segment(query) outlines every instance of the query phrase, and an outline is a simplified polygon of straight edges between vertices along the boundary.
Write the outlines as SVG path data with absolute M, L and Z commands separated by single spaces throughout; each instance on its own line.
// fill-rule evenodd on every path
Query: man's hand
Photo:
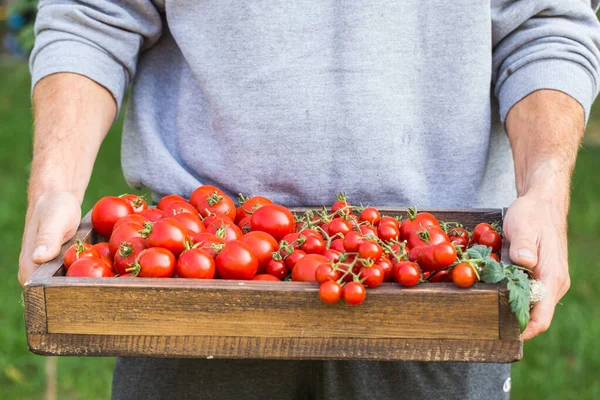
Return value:
M 529 95 L 514 106 L 508 114 L 506 126 L 514 156 L 518 198 L 509 207 L 504 223 L 504 233 L 510 244 L 510 259 L 516 264 L 532 269 L 535 277 L 543 282 L 547 290 L 547 296 L 533 308 L 530 321 L 523 335 L 523 340 L 528 340 L 547 330 L 550 326 L 556 305 L 569 289 L 570 281 L 568 270 L 567 229 L 566 218 L 569 206 L 570 180 L 584 126 L 583 107 L 573 99 L 560 91 L 540 90 Z

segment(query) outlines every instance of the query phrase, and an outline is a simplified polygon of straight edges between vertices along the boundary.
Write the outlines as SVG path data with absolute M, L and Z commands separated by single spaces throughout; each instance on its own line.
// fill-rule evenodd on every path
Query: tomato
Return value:
M 175 215 L 172 218 L 180 222 L 187 230 L 192 236 L 199 233 L 207 231 L 205 227 L 197 213 L 192 214 L 187 212 L 183 212 Z
M 479 223 L 479 224 L 475 226 L 471 239 L 471 245 L 477 243 L 479 243 L 479 239 L 482 234 L 486 232 L 491 230 L 495 230 L 493 226 L 491 224 L 487 223 Z
M 270 260 L 268 264 L 266 269 L 266 273 L 274 276 L 281 280 L 285 278 L 289 273 L 289 271 L 284 261 L 280 260 Z
M 291 233 L 286 235 L 281 239 L 282 243 L 284 241 L 296 249 L 300 248 L 301 244 L 300 243 L 300 234 L 298 233 Z
M 193 205 L 202 201 L 207 196 L 213 195 L 215 191 L 218 193 L 224 193 L 218 187 L 211 185 L 202 185 L 195 190 L 190 196 L 189 203 Z
M 104 256 L 100 256 L 100 259 L 106 263 L 109 267 L 111 271 L 113 274 L 115 273 L 113 259 L 109 257 Z
M 216 257 L 219 252 L 223 249 L 225 241 L 223 238 L 218 237 L 211 233 L 205 232 L 201 232 L 193 237 L 193 242 L 195 247 L 206 250 L 211 256 Z
M 377 235 L 380 239 L 384 241 L 397 240 L 399 236 L 399 230 L 396 223 L 383 221 L 383 217 L 377 227 Z
M 290 255 L 285 258 L 285 262 L 287 267 L 292 272 L 297 262 L 308 254 L 301 250 L 294 250 Z
M 121 225 L 128 223 L 134 223 L 143 227 L 146 223 L 147 222 L 149 222 L 148 218 L 147 218 L 141 214 L 131 214 L 119 219 L 115 224 L 113 228 L 113 232 L 118 229 Z
M 267 281 L 274 281 L 278 282 L 281 280 L 276 277 L 272 275 L 268 274 L 260 274 L 255 276 L 250 280 Z
M 491 253 L 490 255 L 490 259 L 491 258 L 499 262 L 500 262 L 500 256 L 499 258 L 498 254 L 494 253 Z
M 332 241 L 329 249 L 335 250 L 341 253 L 342 253 L 346 252 L 345 248 L 343 243 L 344 243 L 342 238 L 337 238 Z
M 157 208 L 149 208 L 139 214 L 143 216 L 152 222 L 155 222 L 159 220 L 163 217 L 163 211 Z
M 341 272 L 337 270 L 334 270 L 330 263 L 321 263 L 315 271 L 315 278 L 318 283 L 321 284 L 326 281 L 329 280 L 337 281 L 341 276 Z
M 178 277 L 183 278 L 208 279 L 214 279 L 216 269 L 215 262 L 211 254 L 204 250 L 199 248 L 194 248 L 184 251 L 178 258 L 175 269 Z
M 198 212 L 192 205 L 187 202 L 183 201 L 175 201 L 170 203 L 164 208 L 163 213 L 163 218 L 169 218 L 181 213 L 189 213 L 195 215 L 193 216 L 198 216 Z
M 164 211 L 171 203 L 176 202 L 186 202 L 186 199 L 181 196 L 175 194 L 171 194 L 161 198 L 157 205 L 157 208 Z
M 383 271 L 375 264 L 373 266 L 367 267 L 363 267 L 360 271 L 360 279 L 362 280 L 364 279 L 363 283 L 365 287 L 374 288 L 380 286 L 384 279 L 385 275 Z
M 212 233 L 219 237 L 223 237 L 226 243 L 233 240 L 240 240 L 243 234 L 240 228 L 232 222 L 228 223 L 221 222 L 220 224 L 212 223 L 206 226 L 206 232 Z
M 352 281 L 348 283 L 343 287 L 342 292 L 342 296 L 347 305 L 357 305 L 361 304 L 364 300 L 366 296 L 366 291 L 364 287 L 361 283 Z
M 119 226 L 112 234 L 109 241 L 109 252 L 113 258 L 122 242 L 127 241 L 135 237 L 139 237 L 141 238 L 145 236 L 145 227 L 135 223 L 126 223 Z
M 300 248 L 308 254 L 322 254 L 325 249 L 326 244 L 323 239 L 319 236 L 313 235 L 309 235 L 311 236 L 306 237 L 304 244 L 302 244 Z
M 160 247 L 168 250 L 172 253 L 177 256 L 184 250 L 184 246 L 187 239 L 187 229 L 178 221 L 172 218 L 166 218 L 160 220 L 153 224 L 151 231 L 147 238 L 149 247 Z
M 336 282 L 330 280 L 322 283 L 319 288 L 319 296 L 322 301 L 326 304 L 334 304 L 340 301 L 342 294 L 343 290 L 340 284 Z
M 456 245 L 462 246 L 461 249 L 464 250 L 466 249 L 468 245 L 470 240 L 468 231 L 463 228 L 459 227 L 455 227 L 450 229 L 448 233 L 448 237 L 451 243 L 458 244 Z
M 335 235 L 339 233 L 345 236 L 352 231 L 352 226 L 350 222 L 346 220 L 339 218 L 334 218 L 329 224 L 327 233 L 331 236 Z
M 317 237 L 321 239 L 323 239 L 323 237 L 319 232 L 314 229 L 313 229 L 306 228 L 299 231 L 299 235 L 307 238 L 312 236 Z
M 371 235 L 372 236 L 378 237 L 378 231 L 376 227 L 370 225 L 364 224 L 359 226 L 360 232 L 365 236 Z
M 364 208 L 360 215 L 360 221 L 363 222 L 369 222 L 371 225 L 376 226 L 378 225 L 381 219 L 381 216 L 379 212 L 376 208 L 372 207 L 368 207 Z
M 430 279 L 429 282 L 437 283 L 438 282 L 452 282 L 452 276 L 450 271 L 448 270 L 441 270 Z
M 134 276 L 156 278 L 164 278 L 174 276 L 176 259 L 173 253 L 166 249 L 161 247 L 151 247 L 140 252 L 133 266 L 126 270 Z
M 355 231 L 350 231 L 344 236 L 343 241 L 343 245 L 346 252 L 357 252 L 360 245 L 363 242 L 364 238 L 361 232 Z
M 417 262 L 424 271 L 431 271 L 444 269 L 455 262 L 457 255 L 456 250 L 452 244 L 445 242 L 443 242 L 438 244 L 429 246 L 425 246 L 417 253 Z
M 249 216 L 242 218 L 237 224 L 237 226 L 241 229 L 242 233 L 246 234 L 247 233 L 251 231 L 251 226 L 250 222 L 251 216 Z
M 240 202 L 241 206 L 237 208 L 239 209 L 241 214 L 245 217 L 251 216 L 256 210 L 265 205 L 274 203 L 271 200 L 265 197 L 258 196 L 254 196 L 247 199 L 240 195 Z
M 330 260 L 336 262 L 338 262 L 340 258 L 341 252 L 334 249 L 327 249 L 321 254 Z
M 321 255 L 317 254 L 308 254 L 297 261 L 292 271 L 292 281 L 311 282 L 316 282 L 316 271 L 319 266 L 324 263 L 329 263 L 329 260 L 325 257 Z
M 93 245 L 94 249 L 95 248 L 98 253 L 100 257 L 105 257 L 109 258 L 111 257 L 109 248 L 109 244 L 106 242 L 99 242 Z
M 81 258 L 89 257 L 93 257 L 100 258 L 100 255 L 97 250 L 94 246 L 88 243 L 84 243 L 78 238 L 75 243 L 67 250 L 64 256 L 64 265 L 66 270 L 68 271 L 69 267 L 76 261 Z
M 105 238 L 109 238 L 113 230 L 114 225 L 120 218 L 133 213 L 133 208 L 127 201 L 121 198 L 113 196 L 108 196 L 101 199 L 93 206 L 91 218 L 93 228 L 99 235 Z
M 212 214 L 205 217 L 202 221 L 206 228 L 207 227 L 211 225 L 220 226 L 223 224 L 234 224 L 234 222 L 228 216 L 220 214 Z
M 418 247 L 422 246 L 426 246 L 430 244 L 435 245 L 444 242 L 449 242 L 449 239 L 447 235 L 443 230 L 443 229 L 437 226 L 432 226 L 424 229 L 420 231 L 413 231 L 408 239 L 407 243 L 408 247 L 412 249 Z M 427 238 L 427 241 L 423 239 L 423 237 Z
M 236 217 L 236 208 L 232 199 L 222 192 L 218 191 L 207 192 L 193 200 L 190 197 L 190 202 L 203 217 L 205 217 L 211 214 L 222 214 L 228 216 L 233 221 Z
M 126 201 L 132 206 L 134 213 L 139 213 L 147 209 L 148 209 L 148 207 L 147 203 L 144 198 L 144 196 L 140 196 L 133 194 L 127 194 L 120 196 L 120 197 Z
M 468 288 L 472 286 L 475 282 L 477 278 L 474 270 L 472 266 L 467 263 L 460 263 L 453 268 L 452 273 L 452 279 L 455 284 L 459 287 L 464 288 Z
M 423 212 L 417 214 L 415 209 L 414 211 L 409 208 L 408 219 L 403 221 L 400 230 L 400 236 L 401 240 L 408 240 L 411 235 L 414 231 L 420 231 L 425 228 L 435 226 L 439 226 L 439 222 L 436 217 L 429 213 Z
M 253 231 L 242 236 L 239 240 L 249 245 L 253 254 L 257 257 L 259 266 L 258 271 L 259 274 L 264 274 L 270 261 L 272 260 L 272 253 L 278 250 L 278 243 L 272 236 L 265 232 L 257 231 Z
M 382 255 L 383 249 L 379 244 L 374 241 L 370 240 L 364 240 L 360 245 L 358 249 L 358 254 L 359 258 L 370 259 L 376 261 L 380 259 Z
M 338 201 L 337 201 L 332 205 L 331 212 L 338 215 L 345 214 L 343 215 L 348 215 L 352 214 L 352 208 L 351 210 L 350 205 L 347 201 L 346 195 L 343 193 L 339 193 L 337 196 Z
M 122 275 L 127 273 L 127 269 L 131 267 L 131 264 L 134 264 L 138 255 L 148 247 L 147 241 L 140 237 L 134 237 L 122 242 L 119 246 L 114 257 L 114 261 L 113 266 L 116 273 Z
M 480 235 L 479 239 L 478 239 L 477 243 L 491 248 L 493 253 L 500 251 L 502 244 L 502 238 L 500 234 L 494 230 L 488 230 Z
M 97 257 L 84 257 L 77 260 L 70 266 L 66 273 L 66 276 L 71 277 L 112 277 L 114 275 L 109 266 L 101 259 Z
M 219 276 L 224 279 L 233 279 L 246 280 L 250 279 L 257 273 L 259 264 L 257 258 L 253 253 L 251 247 L 247 244 L 238 240 L 227 242 L 222 251 L 216 256 L 216 266 Z
M 250 222 L 252 231 L 256 231 L 258 230 L 266 232 L 273 236 L 278 242 L 286 235 L 294 232 L 295 226 L 295 222 L 294 215 L 286 208 L 280 205 L 272 204 L 267 204 L 255 211 L 251 218 Z
M 393 266 L 392 262 L 388 259 L 383 257 L 374 265 L 376 265 L 383 271 L 384 275 L 384 281 L 388 282 L 392 280 L 392 274 Z
M 393 271 L 394 280 L 402 285 L 407 287 L 411 287 L 417 285 L 421 277 L 421 275 L 419 267 L 416 263 L 408 261 L 400 261 L 402 262 L 395 263 Z

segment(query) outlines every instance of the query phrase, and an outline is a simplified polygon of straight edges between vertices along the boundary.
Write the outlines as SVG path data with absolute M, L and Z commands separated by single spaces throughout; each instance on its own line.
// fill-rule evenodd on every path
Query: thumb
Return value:
M 513 223 L 505 226 L 504 232 L 507 239 L 510 243 L 510 250 L 509 254 L 512 262 L 530 269 L 533 269 L 538 263 L 538 253 L 539 231 L 535 224 L 528 224 L 521 221 L 513 221 Z
M 79 208 L 61 208 L 45 212 L 39 217 L 37 234 L 34 241 L 32 256 L 32 261 L 37 264 L 40 264 L 51 260 L 57 256 L 60 252 L 62 244 L 71 238 L 75 233 L 79 222 L 80 214 Z

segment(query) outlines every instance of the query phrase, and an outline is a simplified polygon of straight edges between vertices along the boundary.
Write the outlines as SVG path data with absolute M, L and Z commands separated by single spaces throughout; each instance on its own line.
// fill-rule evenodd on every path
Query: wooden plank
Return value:
M 344 304 L 329 306 L 322 303 L 317 296 L 317 284 L 282 283 L 278 285 L 253 285 L 233 286 L 225 289 L 216 281 L 205 283 L 201 282 L 192 289 L 180 288 L 86 286 L 46 288 L 48 333 L 123 335 L 140 334 L 182 336 L 239 336 L 242 331 L 245 337 L 334 337 L 471 339 L 497 340 L 498 336 L 499 315 L 497 290 L 465 290 L 456 288 L 451 284 L 430 284 L 408 290 L 390 283 L 369 291 L 366 301 L 359 307 L 350 307 Z
M 236 337 L 216 336 L 149 336 L 127 335 L 108 336 L 55 334 L 50 335 L 32 334 L 29 339 L 30 350 L 36 354 L 49 355 L 181 357 L 208 358 L 289 359 L 330 359 L 345 360 L 356 359 L 386 361 L 454 361 L 477 362 L 513 362 L 522 358 L 522 346 L 520 341 L 480 340 L 395 339 L 335 338 L 286 338 L 276 337 L 260 338 L 240 336 Z
M 46 303 L 44 287 L 40 285 L 29 285 L 24 288 L 25 315 L 26 321 L 26 329 L 27 333 L 47 333 Z
M 520 328 L 515 315 L 512 311 L 508 301 L 508 290 L 504 287 L 499 290 L 499 324 L 500 340 L 520 340 Z

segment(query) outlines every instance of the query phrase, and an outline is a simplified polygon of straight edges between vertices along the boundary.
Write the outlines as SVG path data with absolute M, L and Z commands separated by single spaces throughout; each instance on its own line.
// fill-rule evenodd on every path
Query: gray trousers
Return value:
M 330 361 L 228 360 L 137 358 L 118 358 L 113 375 L 112 400 L 161 400 L 166 399 L 239 400 L 244 399 L 351 400 L 355 399 L 384 400 L 398 399 L 457 400 L 479 399 L 492 400 L 509 399 L 510 389 L 510 364 L 438 363 L 404 362 Z

